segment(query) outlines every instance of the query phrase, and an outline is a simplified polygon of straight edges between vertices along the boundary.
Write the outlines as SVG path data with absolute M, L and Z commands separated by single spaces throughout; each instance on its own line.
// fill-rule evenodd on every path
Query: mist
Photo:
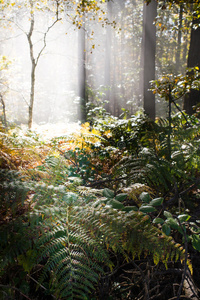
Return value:
M 142 28 L 142 2 L 137 3 L 130 1 L 121 2 L 117 1 L 112 3 L 104 3 L 103 9 L 107 18 L 107 24 L 97 17 L 94 21 L 90 16 L 86 18 L 82 28 L 78 29 L 71 19 L 66 16 L 66 12 L 62 12 L 62 20 L 56 23 L 47 34 L 46 47 L 39 59 L 36 70 L 35 87 L 35 97 L 33 109 L 33 123 L 40 125 L 50 123 L 67 122 L 77 122 L 79 118 L 78 114 L 80 101 L 79 86 L 80 69 L 85 67 L 85 81 L 88 107 L 96 105 L 102 105 L 113 115 L 120 116 L 124 107 L 133 113 L 142 108 L 141 89 L 140 85 Z M 30 21 L 26 12 L 22 12 L 21 15 L 16 15 L 16 21 L 0 29 L 1 38 L 1 54 L 6 56 L 12 61 L 7 73 L 6 84 L 2 85 L 6 107 L 7 120 L 20 124 L 27 124 L 31 84 L 31 68 L 30 51 L 26 34 L 30 27 Z M 43 45 L 44 34 L 52 22 L 52 15 L 47 12 L 37 12 L 35 16 L 35 25 L 33 39 L 34 55 L 37 56 Z M 80 30 L 84 30 L 85 38 L 84 49 L 86 61 L 80 60 L 78 48 L 78 34 Z

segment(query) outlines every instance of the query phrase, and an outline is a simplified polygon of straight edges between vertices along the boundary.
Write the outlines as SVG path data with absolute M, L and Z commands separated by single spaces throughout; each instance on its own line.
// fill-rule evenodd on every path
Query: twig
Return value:
M 182 225 L 179 219 L 175 216 L 174 216 L 178 222 L 183 232 L 184 238 L 185 253 L 184 270 L 182 276 L 181 284 L 180 284 L 177 297 L 177 298 L 175 299 L 180 300 L 181 294 L 184 284 L 185 281 L 187 281 L 188 285 L 188 289 L 190 289 L 191 293 L 190 298 L 191 300 L 191 296 L 195 300 L 199 299 L 199 298 L 194 288 L 191 284 L 192 280 L 191 279 L 191 275 L 187 265 L 188 253 L 188 242 L 187 238 L 186 231 Z M 186 296 L 187 298 L 187 295 Z
M 35 279 L 31 276 L 28 274 L 27 273 L 27 277 L 28 277 L 43 289 L 46 291 L 47 291 L 47 289 Z M 51 295 L 52 298 L 55 299 L 60 300 L 55 297 L 55 296 Z M 30 300 L 32 299 L 27 298 Z
M 184 271 L 183 271 L 181 283 L 179 287 L 177 298 L 177 300 L 181 299 L 180 298 L 183 287 L 184 281 L 186 277 L 186 274 L 188 269 L 187 265 L 188 253 L 188 243 L 187 236 L 185 230 L 180 221 L 178 218 L 179 217 L 174 216 L 178 222 L 183 232 L 184 238 L 185 255 L 184 266 Z
M 170 205 L 180 197 L 192 190 L 200 184 L 200 178 L 197 178 L 188 188 L 183 191 L 179 193 L 177 189 L 174 196 L 175 197 L 170 198 L 168 201 L 167 200 L 163 206 L 164 208 L 169 206 Z
M 57 18 L 57 19 L 48 27 L 46 32 L 44 33 L 43 42 L 43 46 L 38 54 L 36 59 L 35 62 L 35 66 L 37 66 L 39 59 L 42 53 L 46 47 L 46 39 L 47 35 L 50 30 L 58 21 L 62 20 L 62 18 L 58 18 L 58 16 L 56 12 Z
M 174 99 L 172 99 L 172 102 L 179 111 L 179 113 L 180 111 L 182 115 L 186 121 L 186 125 L 187 124 L 191 127 L 192 127 L 190 123 L 189 124 L 188 120 L 183 112 L 176 103 Z M 182 97 L 182 96 L 181 95 L 181 97 Z
M 180 298 L 178 299 L 185 299 L 183 300 L 187 299 L 190 300 L 192 299 L 184 295 L 180 295 Z M 177 300 L 177 296 L 173 297 L 167 300 Z
M 12 289 L 17 291 L 18 292 L 24 297 L 29 300 L 32 300 L 30 298 L 23 293 L 17 288 L 12 286 L 0 284 L 0 287 L 8 289 Z
M 144 298 L 148 300 L 149 298 L 149 294 L 147 281 L 144 274 L 143 273 L 142 269 L 133 261 L 131 262 L 133 265 L 134 266 L 139 270 L 143 280 L 144 284 L 145 295 L 146 297 Z

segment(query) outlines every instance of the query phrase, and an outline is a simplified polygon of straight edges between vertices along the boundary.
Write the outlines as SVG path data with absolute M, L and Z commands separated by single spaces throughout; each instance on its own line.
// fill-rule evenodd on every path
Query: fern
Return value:
M 175 243 L 173 240 L 151 224 L 149 216 L 139 212 L 131 212 L 127 213 L 104 204 L 99 201 L 85 205 L 66 207 L 66 217 L 45 227 L 45 231 L 39 240 L 39 244 L 41 251 L 40 259 L 46 262 L 39 282 L 45 281 L 50 275 L 50 290 L 58 297 L 69 299 L 87 299 L 93 290 L 95 289 L 101 275 L 103 275 L 103 266 L 107 266 L 112 270 L 113 264 L 110 255 L 110 251 L 119 254 L 123 255 L 126 260 L 130 261 L 143 253 L 147 253 L 152 254 L 156 265 L 160 260 L 166 265 L 171 256 L 184 261 L 185 255 L 181 245 Z
M 159 186 L 162 193 L 163 192 L 169 189 L 170 185 L 173 183 L 174 179 L 170 171 L 170 166 L 171 168 L 170 162 L 163 158 L 159 158 L 153 151 L 147 148 L 145 148 L 136 156 L 122 158 L 121 162 L 114 167 L 118 167 L 118 173 L 126 174 L 127 180 L 127 185 L 129 185 L 136 182 L 140 182 L 148 185 L 157 190 Z
M 40 257 L 43 259 L 47 258 L 47 262 L 44 268 L 40 281 L 43 281 L 47 275 L 53 271 L 53 273 L 51 281 L 52 289 L 58 297 L 67 297 L 67 299 L 87 299 L 87 295 L 90 294 L 92 289 L 94 289 L 94 285 L 97 284 L 99 275 L 98 274 L 103 272 L 103 270 L 99 263 L 103 264 L 104 263 L 111 264 L 108 255 L 106 251 L 96 238 L 91 236 L 89 230 L 85 230 L 82 226 L 76 222 L 72 215 L 72 211 L 68 216 L 69 212 L 67 208 L 66 220 L 62 220 L 58 223 L 52 224 L 51 231 L 44 235 L 40 240 L 41 250 L 43 250 Z
M 162 194 L 171 190 L 175 183 L 178 188 L 188 184 L 192 180 L 194 180 L 200 166 L 199 153 L 199 143 L 198 136 L 200 130 L 195 122 L 194 128 L 185 128 L 182 124 L 183 120 L 176 116 L 173 121 L 172 131 L 170 137 L 170 144 L 169 146 L 168 125 L 166 120 L 161 120 L 157 121 L 157 127 L 155 126 L 138 140 L 138 152 L 131 151 L 127 157 L 123 157 L 119 163 L 114 167 L 118 172 L 124 176 L 126 175 L 127 183 L 129 185 L 136 182 L 140 182 L 148 185 L 155 189 Z M 142 127 L 140 129 L 142 132 Z
M 1 243 L 0 248 L 0 272 L 2 276 L 5 273 L 8 266 L 14 266 L 18 265 L 18 257 L 25 254 L 27 250 L 32 248 L 32 244 L 34 239 L 37 235 L 36 231 L 29 222 L 28 216 L 29 206 L 26 202 L 27 196 L 31 186 L 28 182 L 24 181 L 19 172 L 11 170 L 0 170 L 0 177 L 1 181 L 0 186 L 0 206 L 1 210 L 0 219 L 0 223 L 1 227 L 0 236 Z

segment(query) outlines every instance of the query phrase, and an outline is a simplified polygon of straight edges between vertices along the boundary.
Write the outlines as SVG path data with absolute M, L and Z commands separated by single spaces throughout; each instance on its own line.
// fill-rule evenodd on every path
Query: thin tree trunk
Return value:
M 105 99 L 106 101 L 107 99 L 108 103 L 106 103 L 105 107 L 108 112 L 111 112 L 110 104 L 111 96 L 110 90 L 111 86 L 111 50 L 112 38 L 111 25 L 108 24 L 106 28 L 106 32 L 105 59 L 105 69 L 104 84 L 106 88 Z M 112 17 L 112 1 L 108 1 L 110 2 L 107 2 L 107 11 L 108 19 L 111 23 Z
M 180 6 L 179 17 L 178 34 L 177 48 L 176 53 L 176 69 L 177 75 L 180 71 L 180 63 L 181 49 L 181 45 L 182 29 L 183 13 L 183 5 L 181 4 Z
M 5 104 L 2 94 L 0 94 L 0 100 L 2 104 L 3 112 L 3 116 L 5 129 L 7 129 L 8 126 L 7 125 L 6 111 Z
M 35 86 L 36 68 L 39 60 L 43 52 L 46 47 L 46 38 L 48 33 L 53 26 L 60 20 L 58 16 L 59 12 L 59 2 L 60 1 L 56 0 L 56 7 L 57 5 L 56 12 L 56 20 L 49 26 L 44 34 L 43 41 L 43 45 L 41 49 L 36 57 L 34 55 L 34 48 L 32 38 L 34 30 L 35 20 L 33 1 L 34 0 L 29 0 L 30 8 L 30 28 L 28 34 L 26 34 L 29 46 L 30 57 L 31 61 L 31 85 L 30 100 L 29 107 L 28 124 L 28 128 L 30 129 L 32 128 L 33 116 L 33 111 L 35 96 Z
M 85 24 L 84 23 L 82 27 L 78 29 L 78 96 L 80 100 L 78 112 L 78 117 L 82 124 L 83 123 L 86 121 L 86 69 L 85 65 L 86 61 L 86 47 L 85 30 L 84 26 Z
M 32 37 L 34 29 L 34 22 L 35 24 L 34 15 L 33 6 L 33 2 L 34 1 L 30 0 L 30 5 L 31 13 L 30 11 L 31 18 L 31 22 L 29 32 L 27 35 L 27 37 L 29 45 L 30 56 L 32 68 L 31 71 L 31 90 L 30 97 L 29 110 L 28 123 L 28 127 L 30 130 L 32 126 L 33 116 L 33 107 L 34 103 L 35 87 L 35 78 L 36 62 L 34 57 L 33 46 Z

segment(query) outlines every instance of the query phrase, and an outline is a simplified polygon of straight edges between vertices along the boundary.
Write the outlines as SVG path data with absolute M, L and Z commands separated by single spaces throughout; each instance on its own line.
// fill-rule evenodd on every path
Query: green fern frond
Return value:
M 106 263 L 110 265 L 108 254 L 105 249 L 93 235 L 80 224 L 79 224 L 71 211 L 68 211 L 69 215 L 67 220 L 63 220 L 58 224 L 53 224 L 50 231 L 43 235 L 40 239 L 39 243 L 41 250 L 41 259 L 48 259 L 40 278 L 40 283 L 49 275 L 53 276 L 51 282 L 53 292 L 60 297 L 64 295 L 68 295 L 69 299 L 74 299 L 78 297 L 86 297 L 87 294 L 91 292 L 98 280 L 99 274 L 103 272 L 103 270 L 100 264 Z M 54 275 L 52 275 L 52 270 Z
M 139 154 L 139 156 L 135 157 L 134 156 L 126 158 L 127 159 L 122 159 L 119 165 L 118 172 L 126 173 L 128 178 L 127 179 L 128 184 L 132 184 L 134 182 L 139 182 L 154 187 L 162 186 L 166 191 L 169 187 L 169 183 L 173 182 L 173 178 L 170 172 L 170 162 L 163 158 L 159 158 L 154 152 L 147 149 L 143 149 Z
M 132 211 L 128 213 L 119 209 L 115 209 L 101 201 L 97 201 L 77 206 L 66 207 L 66 212 L 65 217 L 54 223 L 45 223 L 44 227 L 45 229 L 37 245 L 40 249 L 40 258 L 42 262 L 46 261 L 43 271 L 40 278 L 40 282 L 47 280 L 50 276 L 50 283 L 49 288 L 56 297 L 65 297 L 68 299 L 88 299 L 90 292 L 95 289 L 99 279 L 103 272 L 102 266 L 107 266 L 112 269 L 113 264 L 110 258 L 110 253 L 120 254 L 128 261 L 140 256 L 142 253 L 151 254 L 156 265 L 160 261 L 167 265 L 168 260 L 173 259 L 185 260 L 185 254 L 181 245 L 175 243 L 172 238 L 167 236 L 160 230 L 151 223 L 149 215 L 138 212 Z M 136 190 L 144 189 L 144 185 L 139 185 Z
M 134 183 L 123 189 L 123 192 L 127 194 L 133 201 L 137 203 L 139 198 L 140 194 L 144 192 L 148 192 L 148 193 L 153 195 L 153 190 L 148 186 L 144 184 L 140 183 Z

